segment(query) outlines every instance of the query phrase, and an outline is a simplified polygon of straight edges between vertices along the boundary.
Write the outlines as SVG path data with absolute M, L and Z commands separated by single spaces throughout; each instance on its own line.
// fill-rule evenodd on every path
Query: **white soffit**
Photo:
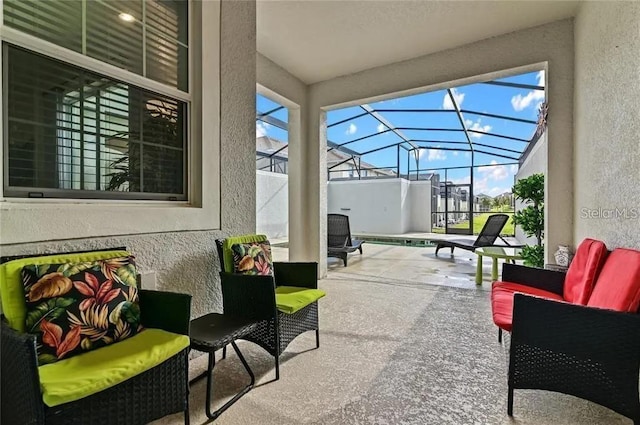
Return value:
M 382 1 L 368 0 L 362 1 L 296 0 L 292 1 L 257 0 L 257 50 L 303 81 L 309 84 L 412 58 L 460 46 L 491 37 L 575 16 L 579 1 L 414 1 L 392 0 Z

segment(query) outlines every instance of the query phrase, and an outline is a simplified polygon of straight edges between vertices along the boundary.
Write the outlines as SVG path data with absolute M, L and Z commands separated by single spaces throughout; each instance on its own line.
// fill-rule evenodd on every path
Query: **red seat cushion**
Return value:
M 513 304 L 513 300 L 515 292 L 561 301 L 563 301 L 563 297 L 555 293 L 520 284 L 500 281 L 497 281 L 492 284 L 491 298 L 493 321 L 499 327 L 507 331 L 511 331 L 512 326 Z
M 640 251 L 631 249 L 617 248 L 609 255 L 599 276 L 592 294 L 587 305 L 592 307 L 596 307 L 626 312 L 637 312 L 640 305 Z
M 603 242 L 596 240 L 586 238 L 578 247 L 574 258 L 570 265 L 565 278 L 563 294 L 564 299 L 568 302 L 582 305 L 586 305 L 592 293 L 596 281 L 608 254 L 607 248 Z

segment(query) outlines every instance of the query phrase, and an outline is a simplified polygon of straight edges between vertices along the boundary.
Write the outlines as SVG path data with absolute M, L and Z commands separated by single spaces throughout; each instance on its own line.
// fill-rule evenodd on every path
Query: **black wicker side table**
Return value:
M 208 418 L 215 419 L 245 394 L 254 387 L 255 376 L 235 342 L 235 340 L 244 336 L 255 329 L 258 324 L 254 321 L 216 313 L 211 313 L 195 319 L 191 321 L 190 332 L 191 348 L 209 354 L 207 371 L 190 381 L 190 385 L 207 375 L 205 410 Z M 213 370 L 215 366 L 215 351 L 223 348 L 231 344 L 250 377 L 250 384 L 245 387 L 230 400 L 212 413 L 211 398 L 212 392 Z

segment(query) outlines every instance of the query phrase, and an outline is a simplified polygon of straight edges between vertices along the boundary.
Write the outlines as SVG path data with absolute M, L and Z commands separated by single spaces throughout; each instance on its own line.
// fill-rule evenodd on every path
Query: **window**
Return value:
M 101 198 L 187 200 L 187 135 L 189 102 L 188 85 L 187 2 L 153 0 L 119 1 L 28 1 L 4 0 L 4 24 L 20 32 L 2 45 L 4 78 L 5 168 L 4 190 L 6 196 L 25 197 Z M 74 65 L 28 50 L 39 39 L 70 49 L 69 56 L 75 58 Z M 86 56 L 117 66 L 122 72 L 97 73 L 76 65 Z M 21 47 L 22 32 L 39 38 Z M 138 74 L 145 78 L 132 78 L 131 74 Z

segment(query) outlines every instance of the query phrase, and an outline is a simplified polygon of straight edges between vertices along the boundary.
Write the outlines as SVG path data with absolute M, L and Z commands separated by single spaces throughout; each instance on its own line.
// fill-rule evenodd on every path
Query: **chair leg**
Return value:
M 279 356 L 277 353 L 275 356 L 275 380 L 278 381 L 279 379 Z
M 500 328 L 498 328 L 498 341 L 501 345 L 502 341 L 502 329 Z
M 184 425 L 190 425 L 190 414 L 189 403 L 190 383 L 188 377 L 188 372 L 187 374 L 186 391 L 186 395 L 184 417 Z M 189 360 L 187 355 L 186 358 L 186 362 L 185 366 L 187 371 L 189 370 Z
M 316 329 L 315 334 L 316 332 L 316 348 L 319 348 L 320 344 L 319 331 L 319 329 Z
M 343 254 L 342 258 L 344 265 L 344 267 L 347 267 L 347 254 L 345 254 L 347 253 Z
M 233 340 L 231 344 L 241 362 L 250 378 L 250 383 L 215 411 L 212 412 L 212 400 L 211 402 L 212 392 L 213 370 L 215 366 L 215 352 L 210 352 L 209 356 L 206 397 L 205 407 L 207 418 L 214 420 L 254 387 L 255 383 L 255 376 L 235 342 Z
M 438 244 L 437 243 L 435 254 L 437 256 L 439 251 L 443 246 L 444 245 Z
M 455 248 L 454 246 L 451 246 L 451 254 L 452 256 Z
M 212 382 L 212 378 L 213 370 L 215 366 L 215 352 L 210 352 L 209 355 L 208 361 L 207 376 L 206 391 L 205 412 L 208 418 L 214 418 L 214 414 L 211 410 Z
M 359 248 L 358 248 L 361 255 L 362 255 L 363 252 L 362 247 L 361 245 Z
M 225 345 L 223 348 L 222 359 L 226 359 L 226 352 L 227 348 Z
M 507 412 L 509 416 L 513 416 L 513 395 L 514 390 L 512 386 L 510 385 L 509 384 L 508 393 L 507 408 Z

